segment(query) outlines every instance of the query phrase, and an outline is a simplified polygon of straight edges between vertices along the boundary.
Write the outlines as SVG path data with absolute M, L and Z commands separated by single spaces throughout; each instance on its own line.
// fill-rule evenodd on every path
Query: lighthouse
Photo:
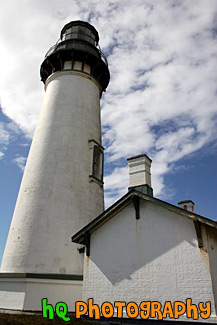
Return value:
M 67 300 L 67 294 L 71 301 L 80 297 L 83 269 L 83 256 L 79 245 L 71 243 L 70 237 L 104 210 L 103 173 L 103 150 L 101 139 L 100 100 L 102 93 L 108 85 L 110 76 L 106 59 L 99 47 L 99 35 L 95 28 L 87 22 L 79 21 L 72 21 L 63 27 L 60 35 L 60 39 L 47 53 L 40 69 L 41 78 L 45 86 L 45 95 L 26 165 L 15 208 L 2 261 L 0 279 L 1 308 L 28 310 L 39 310 L 40 301 L 36 301 L 36 297 L 31 296 L 30 291 L 35 290 L 38 300 L 42 295 L 50 295 L 50 299 Z M 71 288 L 72 286 L 75 297 L 72 297 Z

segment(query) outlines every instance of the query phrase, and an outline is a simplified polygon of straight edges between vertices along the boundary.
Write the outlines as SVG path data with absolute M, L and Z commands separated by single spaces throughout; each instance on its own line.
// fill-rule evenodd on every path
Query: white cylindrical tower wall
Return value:
M 53 74 L 46 80 L 46 93 L 27 162 L 16 205 L 1 266 L 1 272 L 24 272 L 82 274 L 83 261 L 76 245 L 70 242 L 70 237 L 92 219 L 102 212 L 104 208 L 103 187 L 102 183 L 90 176 L 92 172 L 90 167 L 93 163 L 93 152 L 92 148 L 95 143 L 101 144 L 100 105 L 101 87 L 97 80 L 86 73 L 77 71 L 60 71 Z

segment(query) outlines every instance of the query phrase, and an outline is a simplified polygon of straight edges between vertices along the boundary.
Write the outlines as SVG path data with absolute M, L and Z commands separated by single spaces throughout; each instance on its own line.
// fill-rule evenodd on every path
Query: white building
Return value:
M 71 241 L 86 245 L 86 253 L 84 257 L 84 275 L 82 300 L 87 302 L 90 297 L 94 299 L 94 304 L 101 306 L 106 300 L 114 305 L 114 301 L 136 302 L 138 306 L 143 301 L 157 301 L 164 305 L 166 301 L 174 302 L 179 301 L 185 302 L 187 298 L 192 298 L 192 303 L 198 305 L 199 302 L 211 301 L 212 317 L 207 320 L 216 322 L 217 290 L 217 223 L 194 213 L 192 201 L 179 202 L 180 208 L 153 197 L 150 180 L 150 160 L 145 154 L 128 159 L 130 178 L 130 191 L 109 208 L 74 235 Z

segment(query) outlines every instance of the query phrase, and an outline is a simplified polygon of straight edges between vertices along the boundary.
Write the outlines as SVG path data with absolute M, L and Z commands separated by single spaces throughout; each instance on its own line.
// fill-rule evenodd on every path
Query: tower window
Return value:
M 72 61 L 65 61 L 64 64 L 63 70 L 71 70 L 72 68 Z
M 90 148 L 92 151 L 92 162 L 90 178 L 91 178 L 98 181 L 103 184 L 103 171 L 104 157 L 103 150 L 104 148 L 94 140 L 91 140 L 89 141 L 91 146 Z
M 94 177 L 98 178 L 97 179 L 102 181 L 102 152 L 100 148 L 96 146 L 94 146 L 93 155 L 93 173 L 92 173 Z
M 81 71 L 82 69 L 82 62 L 78 61 L 74 61 L 73 65 L 73 69 L 76 70 L 77 70 Z

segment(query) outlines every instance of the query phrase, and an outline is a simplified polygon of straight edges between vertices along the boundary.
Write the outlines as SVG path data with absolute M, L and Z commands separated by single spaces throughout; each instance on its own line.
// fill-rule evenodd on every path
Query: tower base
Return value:
M 42 311 L 42 299 L 47 297 L 47 303 L 53 305 L 54 309 L 57 303 L 62 302 L 66 303 L 68 307 L 68 311 L 75 311 L 75 302 L 82 299 L 82 292 L 83 276 L 77 275 L 55 274 L 44 274 L 22 273 L 0 273 L 0 309 L 5 309 L 27 311 Z

